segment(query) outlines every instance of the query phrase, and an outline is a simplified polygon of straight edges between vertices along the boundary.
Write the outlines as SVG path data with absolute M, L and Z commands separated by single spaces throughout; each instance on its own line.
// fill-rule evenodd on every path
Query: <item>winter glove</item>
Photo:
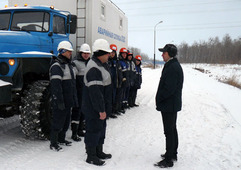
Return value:
M 64 110 L 65 108 L 65 107 L 64 103 L 58 103 L 58 109 L 60 110 Z

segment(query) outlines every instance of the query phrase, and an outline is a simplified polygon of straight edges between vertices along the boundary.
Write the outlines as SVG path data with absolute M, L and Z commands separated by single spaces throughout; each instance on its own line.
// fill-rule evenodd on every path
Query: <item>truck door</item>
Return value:
M 57 53 L 57 48 L 59 43 L 64 40 L 68 41 L 69 40 L 68 35 L 66 29 L 67 28 L 66 25 L 67 24 L 66 17 L 61 16 L 56 14 L 54 14 L 53 17 L 53 23 L 52 21 L 53 29 L 53 33 L 52 37 L 53 49 L 55 55 L 57 56 L 58 52 Z
M 10 30 L 15 32 L 17 34 L 22 35 L 19 38 L 15 40 L 15 44 L 17 41 L 20 46 L 22 47 L 14 45 L 16 46 L 12 47 L 15 48 L 15 52 L 35 51 L 51 53 L 49 52 L 53 51 L 52 46 L 52 41 L 48 34 L 50 26 L 50 15 L 48 12 L 42 11 L 15 11 L 13 15 Z M 13 34 L 13 32 L 10 33 Z

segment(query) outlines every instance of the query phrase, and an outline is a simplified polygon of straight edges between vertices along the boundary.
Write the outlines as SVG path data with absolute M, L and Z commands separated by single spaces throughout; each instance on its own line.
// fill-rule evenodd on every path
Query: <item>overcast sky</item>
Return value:
M 167 43 L 173 43 L 178 45 L 184 41 L 191 45 L 194 41 L 207 40 L 211 37 L 219 36 L 221 40 L 225 34 L 229 34 L 234 39 L 241 37 L 241 0 L 165 0 L 111 0 L 123 10 L 128 18 L 129 32 L 129 46 L 139 47 L 143 53 L 147 53 L 149 57 L 153 57 L 154 51 L 154 27 L 159 21 L 163 21 L 163 23 L 158 24 L 156 28 L 156 55 L 157 59 L 161 59 L 161 54 L 157 49 L 164 46 Z
M 128 19 L 128 37 L 129 46 L 140 48 L 142 52 L 148 54 L 149 57 L 153 58 L 154 52 L 154 27 L 159 21 L 163 21 L 163 23 L 158 24 L 156 28 L 156 58 L 161 60 L 161 54 L 157 49 L 164 46 L 167 43 L 173 43 L 177 45 L 184 41 L 191 45 L 196 41 L 207 40 L 211 37 L 220 37 L 220 41 L 226 33 L 228 34 L 234 39 L 241 37 L 241 0 L 164 0 L 112 0 L 126 15 Z M 4 7 L 5 4 L 7 4 L 7 0 L 0 0 L 0 7 Z

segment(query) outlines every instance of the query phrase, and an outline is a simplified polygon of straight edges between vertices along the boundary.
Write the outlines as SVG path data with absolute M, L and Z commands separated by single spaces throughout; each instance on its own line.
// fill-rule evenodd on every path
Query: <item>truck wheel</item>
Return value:
M 21 118 L 21 125 L 23 133 L 29 138 L 34 139 L 48 139 L 49 137 L 50 132 L 51 116 L 52 115 L 51 110 L 51 98 L 50 94 L 49 81 L 43 80 L 41 80 L 29 85 L 23 93 L 23 98 L 22 96 L 21 101 L 22 105 L 20 109 L 21 111 L 20 120 Z

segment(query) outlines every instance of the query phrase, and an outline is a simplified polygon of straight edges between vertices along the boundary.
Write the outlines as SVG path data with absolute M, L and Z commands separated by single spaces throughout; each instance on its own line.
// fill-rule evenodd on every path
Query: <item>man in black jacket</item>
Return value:
M 157 163 L 156 165 L 162 168 L 169 167 L 173 167 L 173 161 L 177 159 L 178 137 L 177 129 L 176 128 L 177 112 L 181 110 L 182 104 L 182 99 L 183 75 L 183 71 L 181 66 L 176 57 L 177 53 L 177 49 L 175 45 L 171 44 L 167 44 L 164 48 L 159 48 L 159 51 L 163 52 L 162 56 L 165 63 L 160 80 L 156 96 L 156 110 L 161 111 L 163 122 L 164 132 L 166 139 L 166 153 L 160 156 L 164 159 Z
M 113 156 L 111 154 L 107 154 L 103 152 L 103 146 L 105 137 L 106 129 L 106 116 L 111 113 L 112 107 L 111 109 L 112 103 L 112 94 L 111 77 L 107 63 L 111 51 L 109 43 L 103 39 L 97 39 L 93 45 L 93 52 L 94 52 L 93 56 L 89 61 L 85 70 L 84 79 L 85 86 L 83 91 L 82 110 L 85 116 L 86 126 L 85 142 L 86 146 L 87 157 L 86 162 L 92 164 L 102 166 L 105 162 L 100 159 L 109 159 Z
M 53 112 L 52 119 L 50 139 L 50 149 L 58 151 L 63 150 L 58 144 L 69 146 L 71 145 L 71 142 L 66 140 L 65 138 L 70 122 L 70 114 L 72 106 L 77 108 L 78 104 L 76 92 L 76 80 L 75 69 L 74 65 L 71 61 L 72 53 L 73 49 L 71 43 L 67 41 L 61 41 L 58 46 L 58 50 L 59 54 L 57 58 L 54 59 L 53 63 L 50 68 L 50 73 L 49 71 L 50 77 L 51 92 L 52 100 L 52 114 Z

